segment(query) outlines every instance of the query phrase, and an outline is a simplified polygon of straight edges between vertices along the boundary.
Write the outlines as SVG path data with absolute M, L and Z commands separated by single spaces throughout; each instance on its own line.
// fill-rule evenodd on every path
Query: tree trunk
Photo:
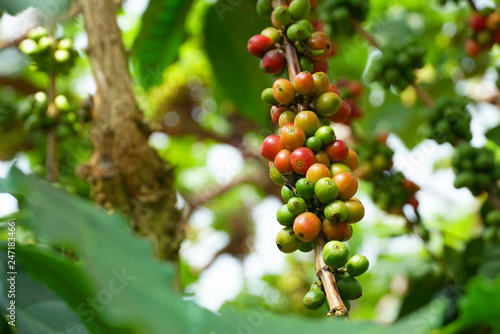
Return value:
M 154 239 L 156 255 L 164 259 L 176 259 L 181 238 L 177 225 L 181 215 L 176 208 L 176 195 L 173 185 L 173 169 L 147 144 L 150 131 L 146 125 L 134 95 L 121 33 L 116 22 L 116 3 L 111 0 L 80 0 L 84 16 L 88 39 L 88 52 L 92 67 L 97 90 L 94 100 L 92 127 L 90 138 L 94 148 L 89 164 L 83 168 L 81 174 L 86 175 L 93 185 L 92 195 L 98 205 L 125 213 L 130 219 L 132 228 L 141 234 Z

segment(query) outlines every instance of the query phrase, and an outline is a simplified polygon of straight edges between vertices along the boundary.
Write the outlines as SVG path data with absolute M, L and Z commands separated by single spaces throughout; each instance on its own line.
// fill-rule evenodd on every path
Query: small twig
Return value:
M 372 45 L 380 50 L 381 50 L 379 43 L 375 39 L 369 32 L 362 28 L 358 20 L 353 17 L 350 17 L 350 20 L 353 25 L 354 29 Z M 415 88 L 418 95 L 427 106 L 431 108 L 434 107 L 434 102 L 428 93 L 419 85 L 415 83 L 410 84 Z
M 474 2 L 472 1 L 474 0 L 468 0 L 468 2 L 471 8 L 475 11 L 477 11 L 477 8 Z
M 313 241 L 314 248 L 316 267 L 316 274 L 318 278 L 322 281 L 330 309 L 326 316 L 334 315 L 335 316 L 348 316 L 348 312 L 340 296 L 337 286 L 335 278 L 333 274 L 326 265 L 323 260 L 322 256 L 322 252 L 325 242 L 324 236 L 322 233 Z

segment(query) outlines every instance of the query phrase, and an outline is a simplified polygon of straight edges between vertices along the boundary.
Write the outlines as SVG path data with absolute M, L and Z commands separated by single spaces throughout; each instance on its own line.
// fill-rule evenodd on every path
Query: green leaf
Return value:
M 486 138 L 487 138 L 492 141 L 497 145 L 500 146 L 500 125 L 488 130 L 485 134 Z
M 132 58 L 140 76 L 142 86 L 147 89 L 157 85 L 162 82 L 162 77 L 164 69 L 175 61 L 178 56 L 178 51 L 184 40 L 186 35 L 184 27 L 186 15 L 191 7 L 193 0 L 151 0 L 142 18 L 142 26 L 134 43 L 132 51 Z
M 225 0 L 217 2 L 208 10 L 205 25 L 205 47 L 214 70 L 217 81 L 227 99 L 232 100 L 245 116 L 264 125 L 269 125 L 268 107 L 260 100 L 260 94 L 264 88 L 271 86 L 271 77 L 263 73 L 259 68 L 259 60 L 248 53 L 246 45 L 249 38 L 262 30 L 269 22 L 258 17 L 255 10 L 255 2 L 247 0 L 233 2 Z
M 500 275 L 500 243 L 489 242 L 484 244 L 484 250 L 482 258 L 482 262 L 478 270 L 478 274 L 494 279 Z
M 459 316 L 457 320 L 448 325 L 443 329 L 442 333 L 447 334 L 447 333 L 468 332 L 466 329 L 472 330 L 477 328 L 482 325 L 488 325 L 493 328 L 492 333 L 497 333 L 500 329 L 500 275 L 494 281 L 488 278 L 481 276 L 476 276 L 469 281 L 465 295 L 461 297 L 458 304 L 459 308 Z

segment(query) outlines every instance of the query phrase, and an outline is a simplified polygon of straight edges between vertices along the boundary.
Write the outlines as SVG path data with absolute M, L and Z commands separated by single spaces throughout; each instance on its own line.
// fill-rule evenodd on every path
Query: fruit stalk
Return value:
M 362 28 L 359 22 L 356 18 L 352 17 L 351 16 L 350 20 L 355 30 L 372 45 L 380 50 L 380 46 L 373 36 L 369 32 Z M 435 104 L 429 94 L 419 85 L 415 83 L 411 83 L 411 86 L 413 86 L 417 94 L 420 98 L 429 108 L 433 108 Z
M 348 312 L 340 296 L 337 286 L 335 278 L 333 274 L 328 267 L 324 262 L 322 256 L 322 252 L 325 242 L 324 236 L 321 232 L 320 235 L 314 240 L 313 244 L 315 256 L 316 268 L 316 274 L 318 278 L 322 281 L 330 309 L 326 316 L 336 315 L 334 316 L 348 316 Z

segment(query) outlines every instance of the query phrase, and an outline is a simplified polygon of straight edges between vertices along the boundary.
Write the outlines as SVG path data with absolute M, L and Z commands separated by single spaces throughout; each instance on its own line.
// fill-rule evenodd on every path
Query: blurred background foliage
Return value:
M 366 207 L 365 220 L 354 227 L 355 233 L 349 244 L 352 253 L 366 254 L 373 266 L 361 279 L 364 297 L 353 303 L 350 317 L 356 325 L 322 319 L 327 307 L 316 312 L 306 310 L 301 302 L 316 274 L 312 254 L 281 255 L 273 242 L 278 230 L 274 213 L 281 204 L 280 189 L 267 177 L 267 164 L 259 155 L 260 142 L 273 131 L 268 108 L 260 99 L 261 90 L 271 85 L 273 79 L 259 70 L 259 62 L 246 52 L 247 39 L 271 24 L 255 14 L 255 1 L 162 0 L 124 1 L 116 17 L 129 55 L 136 96 L 153 131 L 149 142 L 175 169 L 179 208 L 184 207 L 184 237 L 176 276 L 173 265 L 154 262 L 148 242 L 128 234 L 126 221 L 118 214 L 108 215 L 89 206 L 89 185 L 78 176 L 78 167 L 88 161 L 92 149 L 89 143 L 91 96 L 96 93 L 86 52 L 86 36 L 83 19 L 74 3 L 61 1 L 51 13 L 56 15 L 55 35 L 73 38 L 79 56 L 68 75 L 57 77 L 56 92 L 66 95 L 78 120 L 75 131 L 59 137 L 60 178 L 55 188 L 13 169 L 1 183 L 0 192 L 15 194 L 18 202 L 2 193 L 2 239 L 8 238 L 6 221 L 17 220 L 18 286 L 26 290 L 18 295 L 18 333 L 115 333 L 161 333 L 166 327 L 177 333 L 197 333 L 209 328 L 218 333 L 254 330 L 258 333 L 333 329 L 353 332 L 426 333 L 436 328 L 445 333 L 463 332 L 500 333 L 500 243 L 482 240 L 483 228 L 480 211 L 486 196 L 472 197 L 466 189 L 454 190 L 451 168 L 452 146 L 426 140 L 419 129 L 427 122 L 427 109 L 411 85 L 403 91 L 385 90 L 378 83 L 369 81 L 367 72 L 381 53 L 356 34 L 349 36 L 331 36 L 339 51 L 330 61 L 330 78 L 362 81 L 364 91 L 358 102 L 363 115 L 350 123 L 359 138 L 371 138 L 382 132 L 390 132 L 388 144 L 395 151 L 393 170 L 401 170 L 422 188 L 418 195 L 422 224 L 429 233 L 428 243 L 406 231 L 407 218 L 379 210 L 369 197 L 378 188 L 374 182 L 362 182 L 359 195 Z M 497 96 L 499 45 L 473 59 L 464 50 L 466 22 L 471 10 L 466 1 L 450 2 L 442 7 L 437 0 L 424 1 L 370 0 L 370 13 L 363 25 L 383 46 L 413 37 L 426 49 L 425 66 L 417 72 L 417 81 L 434 97 L 464 95 L 476 101 L 468 106 L 473 116 L 473 144 L 491 147 L 498 158 L 500 137 L 493 129 L 500 124 L 498 109 L 491 97 Z M 26 58 L 10 43 L 38 24 L 47 24 L 46 4 L 35 1 L 0 1 L 0 7 L 5 9 L 0 20 L 0 155 L 4 177 L 15 162 L 23 171 L 44 177 L 46 170 L 46 136 L 43 130 L 30 128 L 21 111 L 33 109 L 34 93 L 47 90 L 47 75 L 29 70 Z M 89 320 L 78 309 L 81 302 L 98 293 L 110 281 L 111 268 L 119 271 L 124 267 L 135 279 Z M 493 2 L 477 1 L 478 7 L 495 6 Z M 2 332 L 13 331 L 2 321 Z

